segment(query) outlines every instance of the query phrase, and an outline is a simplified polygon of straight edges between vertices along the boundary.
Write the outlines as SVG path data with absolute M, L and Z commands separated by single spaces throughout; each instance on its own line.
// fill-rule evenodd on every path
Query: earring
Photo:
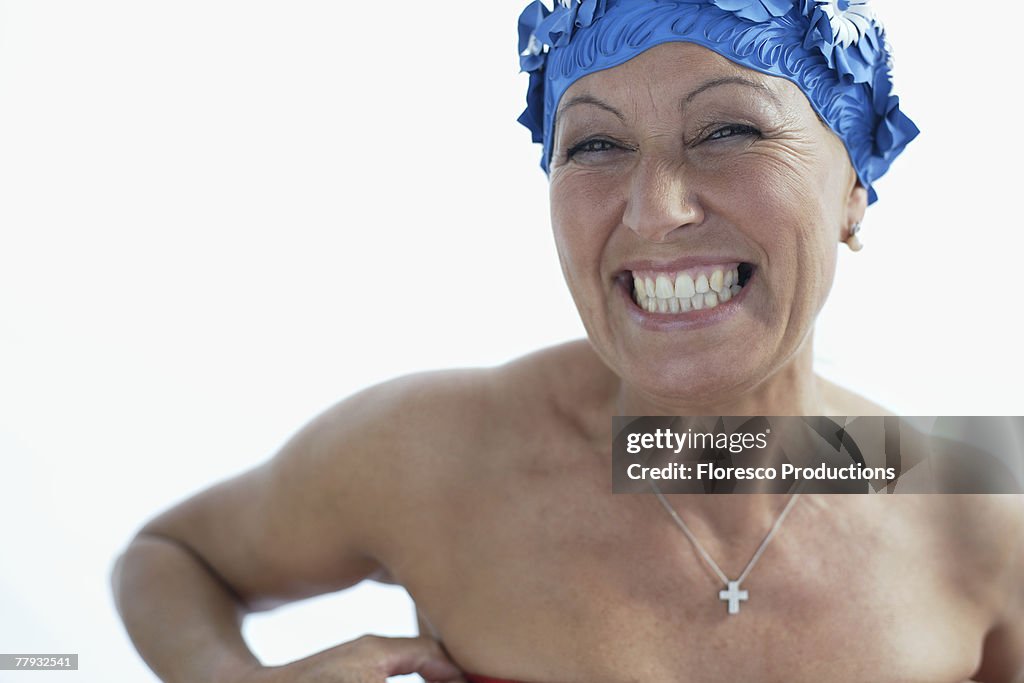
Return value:
M 858 235 L 861 230 L 862 226 L 860 222 L 856 222 L 850 229 L 849 236 L 845 242 L 849 249 L 853 252 L 858 252 L 863 249 L 863 245 Z

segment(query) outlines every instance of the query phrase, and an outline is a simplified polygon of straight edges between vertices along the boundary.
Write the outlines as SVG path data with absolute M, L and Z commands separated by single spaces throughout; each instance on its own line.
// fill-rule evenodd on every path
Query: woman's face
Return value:
M 667 43 L 648 50 L 626 64 L 579 79 L 563 96 L 556 119 L 550 182 L 553 227 L 563 271 L 592 343 L 607 364 L 634 387 L 660 398 L 712 402 L 750 390 L 784 366 L 805 343 L 832 284 L 838 243 L 866 209 L 866 193 L 859 186 L 842 142 L 821 122 L 798 87 L 783 79 L 770 77 L 736 65 L 708 49 L 688 43 Z

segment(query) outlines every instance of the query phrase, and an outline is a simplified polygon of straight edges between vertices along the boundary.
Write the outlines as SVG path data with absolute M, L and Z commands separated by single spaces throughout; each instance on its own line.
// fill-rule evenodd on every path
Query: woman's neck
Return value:
M 780 416 L 827 415 L 826 403 L 820 382 L 813 370 L 813 342 L 811 336 L 782 368 L 753 389 L 742 394 L 711 401 L 703 400 L 698 404 L 681 400 L 650 395 L 624 382 L 620 383 L 615 400 L 615 415 L 663 415 Z

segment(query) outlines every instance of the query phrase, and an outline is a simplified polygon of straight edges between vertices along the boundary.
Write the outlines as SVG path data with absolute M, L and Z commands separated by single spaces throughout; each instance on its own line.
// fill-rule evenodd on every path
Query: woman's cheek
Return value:
M 627 182 L 627 172 L 618 165 L 602 167 L 570 166 L 561 170 L 558 174 L 552 176 L 550 188 L 550 198 L 553 206 L 560 205 L 566 206 L 577 212 L 588 209 L 592 211 L 599 210 L 607 212 L 614 203 L 614 198 Z
M 720 180 L 724 182 L 734 179 L 733 192 L 743 192 L 742 196 L 753 197 L 764 206 L 788 206 L 799 210 L 817 195 L 820 179 L 815 178 L 813 161 L 809 156 L 781 146 L 765 144 L 761 146 L 755 146 L 720 174 Z M 742 188 L 734 186 L 742 183 Z
M 609 235 L 621 222 L 624 199 L 621 195 L 621 179 L 611 174 L 584 170 L 564 171 L 561 177 L 552 179 L 550 196 L 553 227 L 558 247 L 575 252 L 582 248 L 598 248 L 607 240 Z

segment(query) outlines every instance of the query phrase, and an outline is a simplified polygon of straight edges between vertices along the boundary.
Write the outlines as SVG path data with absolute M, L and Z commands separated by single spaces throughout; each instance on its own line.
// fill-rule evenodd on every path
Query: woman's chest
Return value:
M 932 683 L 965 681 L 978 667 L 985 627 L 982 619 L 954 593 L 925 575 L 893 577 L 886 581 L 851 577 L 847 570 L 783 578 L 775 571 L 755 572 L 733 593 L 708 573 L 660 568 L 637 562 L 629 572 L 608 572 L 593 566 L 557 575 L 534 574 L 526 582 L 518 576 L 526 567 L 495 568 L 490 581 L 481 581 L 453 601 L 467 607 L 458 616 L 437 626 L 453 657 L 467 659 L 467 670 L 494 671 L 490 661 L 522 665 L 523 653 L 529 653 L 529 666 L 538 675 L 521 678 L 538 681 L 600 680 L 705 681 L 916 681 Z M 738 613 L 729 615 L 729 598 L 738 602 Z M 681 672 L 700 672 L 693 679 Z
M 406 586 L 457 662 L 467 670 L 540 683 L 587 681 L 844 681 L 957 683 L 968 679 L 978 666 L 986 625 L 984 614 L 966 597 L 972 592 L 955 584 L 943 564 L 956 559 L 936 557 L 934 546 L 900 525 L 888 538 L 858 538 L 856 524 L 846 527 L 846 538 L 833 533 L 802 533 L 807 517 L 774 539 L 742 584 L 730 592 L 687 539 L 671 528 L 618 525 L 608 518 L 587 526 L 570 511 L 560 516 L 540 508 L 550 521 L 538 526 L 536 519 L 505 523 L 493 518 L 469 521 L 447 551 L 447 574 L 431 573 L 430 580 L 406 580 Z M 730 579 L 736 579 L 757 545 L 751 548 L 719 548 L 721 565 Z M 736 603 L 737 613 L 729 614 L 729 602 Z

